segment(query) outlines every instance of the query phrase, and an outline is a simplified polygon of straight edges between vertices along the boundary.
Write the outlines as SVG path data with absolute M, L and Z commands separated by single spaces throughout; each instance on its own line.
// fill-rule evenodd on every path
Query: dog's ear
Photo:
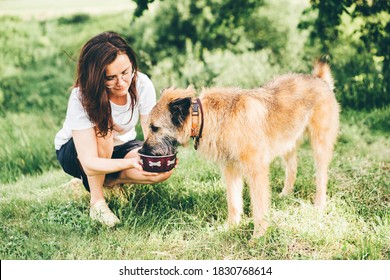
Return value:
M 182 125 L 184 121 L 190 113 L 190 109 L 191 105 L 192 102 L 190 97 L 185 97 L 187 98 L 181 98 L 173 100 L 169 105 L 169 109 L 171 113 L 171 119 L 173 124 L 177 127 L 181 126 Z
M 168 88 L 161 89 L 160 92 L 160 96 L 161 96 L 167 91 L 171 91 L 176 89 L 173 87 L 166 87 Z

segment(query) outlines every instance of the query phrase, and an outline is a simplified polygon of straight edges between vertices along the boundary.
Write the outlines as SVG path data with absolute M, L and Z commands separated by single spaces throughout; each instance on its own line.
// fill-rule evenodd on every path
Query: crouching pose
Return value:
M 78 62 L 76 80 L 69 99 L 66 117 L 62 127 L 55 136 L 55 146 L 57 157 L 64 171 L 74 177 L 82 179 L 83 184 L 90 193 L 90 217 L 109 227 L 113 226 L 120 221 L 106 204 L 103 191 L 103 185 L 111 185 L 125 183 L 150 184 L 164 181 L 170 177 L 172 171 L 164 173 L 152 173 L 143 171 L 139 163 L 137 151 L 142 145 L 141 141 L 137 140 L 135 127 L 139 120 L 146 139 L 148 131 L 148 116 L 156 101 L 155 89 L 149 78 L 144 74 L 137 71 L 137 65 L 135 53 L 122 37 L 113 32 L 105 32 L 90 39 L 82 48 Z

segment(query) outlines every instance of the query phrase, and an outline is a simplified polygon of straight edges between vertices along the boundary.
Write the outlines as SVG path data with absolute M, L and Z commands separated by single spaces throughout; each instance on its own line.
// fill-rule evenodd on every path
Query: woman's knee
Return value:
M 136 148 L 127 153 L 124 158 L 131 158 L 139 156 L 138 155 L 138 151 L 142 148 L 140 147 L 138 148 Z
M 98 136 L 97 139 L 98 156 L 102 158 L 111 158 L 113 152 L 114 146 L 113 132 L 109 132 L 105 137 Z

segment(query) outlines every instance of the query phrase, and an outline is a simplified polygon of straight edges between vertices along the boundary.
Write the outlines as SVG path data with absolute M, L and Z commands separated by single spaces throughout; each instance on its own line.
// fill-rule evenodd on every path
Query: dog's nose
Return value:
M 148 156 L 154 155 L 153 153 L 153 149 L 151 145 L 150 145 L 146 142 L 144 142 L 143 145 L 139 151 L 139 153 L 146 155 L 150 155 Z

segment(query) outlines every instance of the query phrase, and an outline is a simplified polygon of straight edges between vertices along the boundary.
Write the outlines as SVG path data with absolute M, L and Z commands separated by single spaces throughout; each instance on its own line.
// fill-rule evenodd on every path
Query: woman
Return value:
M 105 32 L 90 39 L 82 48 L 78 62 L 76 81 L 69 100 L 66 117 L 62 129 L 56 134 L 55 143 L 57 157 L 64 171 L 74 177 L 81 178 L 85 187 L 91 193 L 90 204 L 90 217 L 109 227 L 113 226 L 120 221 L 109 208 L 105 200 L 103 192 L 103 185 L 112 185 L 120 183 L 150 184 L 163 181 L 169 178 L 173 171 L 161 173 L 151 173 L 143 171 L 138 161 L 137 150 L 142 146 L 142 142 L 136 139 L 135 125 L 140 121 L 145 140 L 148 133 L 148 115 L 156 101 L 155 87 L 147 76 L 137 71 L 137 65 L 135 53 L 122 37 L 113 32 Z

